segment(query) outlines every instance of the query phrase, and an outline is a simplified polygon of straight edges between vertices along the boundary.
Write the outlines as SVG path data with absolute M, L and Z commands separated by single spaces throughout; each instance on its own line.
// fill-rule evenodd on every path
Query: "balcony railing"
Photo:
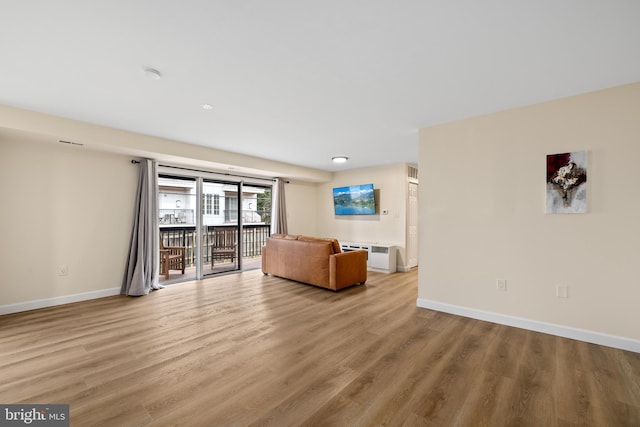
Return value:
M 165 246 L 180 246 L 185 247 L 186 267 L 194 267 L 196 263 L 196 233 L 195 226 L 192 225 L 164 227 L 160 224 L 160 236 Z M 270 234 L 270 225 L 266 224 L 258 224 L 252 225 L 248 224 L 243 226 L 242 233 L 242 258 L 253 258 L 261 256 L 262 252 L 262 248 Z M 214 234 L 217 232 L 232 233 L 237 233 L 238 229 L 238 225 L 216 225 L 214 226 L 206 226 L 206 231 L 202 237 L 202 242 L 201 253 L 204 263 L 211 263 L 211 258 L 212 244 L 214 240 Z
M 263 223 L 269 222 L 270 216 L 270 211 L 243 210 L 241 211 L 243 224 L 260 223 L 265 224 Z M 224 215 L 225 223 L 237 223 L 238 219 L 238 209 L 226 209 L 223 211 Z
M 195 224 L 194 215 L 195 213 L 193 209 L 159 209 L 159 222 L 161 225 L 170 224 Z M 271 211 L 242 210 L 242 220 L 244 224 L 266 224 L 270 220 Z M 216 215 L 224 218 L 224 224 L 237 224 L 238 220 L 238 210 L 227 210 L 222 210 L 222 215 Z
M 194 211 L 191 209 L 159 209 L 159 224 L 194 224 Z

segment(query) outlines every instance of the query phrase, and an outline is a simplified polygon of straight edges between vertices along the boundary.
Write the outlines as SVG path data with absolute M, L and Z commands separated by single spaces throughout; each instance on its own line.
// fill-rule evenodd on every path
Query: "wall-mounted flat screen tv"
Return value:
M 360 185 L 336 188 L 333 189 L 333 194 L 335 215 L 372 215 L 376 213 L 374 193 L 374 189 L 373 184 Z

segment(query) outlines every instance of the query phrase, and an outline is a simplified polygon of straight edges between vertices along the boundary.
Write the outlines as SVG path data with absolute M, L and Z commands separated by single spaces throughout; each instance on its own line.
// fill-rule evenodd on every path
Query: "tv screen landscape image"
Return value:
M 375 204 L 374 191 L 373 184 L 360 185 L 345 187 L 334 188 L 333 191 L 334 206 L 336 215 L 372 215 L 376 213 Z

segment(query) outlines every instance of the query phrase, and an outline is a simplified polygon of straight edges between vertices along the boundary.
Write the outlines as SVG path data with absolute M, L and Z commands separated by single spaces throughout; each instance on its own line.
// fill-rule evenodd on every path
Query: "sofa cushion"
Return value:
M 282 234 L 273 234 L 269 237 L 276 239 L 295 240 L 299 239 L 298 238 L 298 235 Z
M 314 242 L 330 242 L 333 249 L 333 253 L 341 253 L 341 248 L 339 243 L 337 239 L 329 238 L 321 238 L 313 237 L 309 236 L 299 235 L 297 240 L 303 241 Z

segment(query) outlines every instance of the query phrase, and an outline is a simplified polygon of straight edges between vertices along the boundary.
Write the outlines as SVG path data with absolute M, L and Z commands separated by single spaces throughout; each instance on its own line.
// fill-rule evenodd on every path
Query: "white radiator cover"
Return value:
M 368 270 L 390 273 L 396 272 L 396 254 L 397 250 L 396 246 L 376 243 L 346 242 L 341 243 L 341 248 L 343 252 L 358 250 L 365 250 L 368 252 L 367 263 Z

